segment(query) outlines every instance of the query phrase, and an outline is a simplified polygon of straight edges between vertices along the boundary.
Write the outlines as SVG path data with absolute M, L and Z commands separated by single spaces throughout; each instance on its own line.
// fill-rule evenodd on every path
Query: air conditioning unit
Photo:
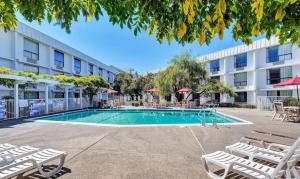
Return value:
M 244 70 L 244 67 L 240 67 L 236 68 L 236 71 L 239 71 Z
M 210 73 L 213 75 L 218 74 L 219 71 L 215 71 Z
M 82 72 L 78 71 L 75 71 L 76 74 L 80 74 Z
M 280 65 L 285 63 L 286 62 L 282 60 L 282 61 L 273 62 L 272 65 Z
M 63 70 L 63 67 L 57 66 L 56 67 L 57 69 L 62 70 Z
M 37 64 L 37 61 L 39 60 L 28 58 L 26 58 L 26 60 L 28 63 Z
M 245 89 L 247 87 L 243 86 L 237 86 L 236 89 Z

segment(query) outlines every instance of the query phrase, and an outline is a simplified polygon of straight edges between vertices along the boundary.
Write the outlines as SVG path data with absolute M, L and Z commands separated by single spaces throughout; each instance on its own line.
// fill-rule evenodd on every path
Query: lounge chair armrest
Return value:
M 283 156 L 279 154 L 275 153 L 271 151 L 261 150 L 262 149 L 258 149 L 254 150 L 252 155 L 252 159 L 256 157 L 256 156 L 261 157 L 261 155 L 259 155 L 259 153 L 268 154 L 282 158 Z
M 229 171 L 233 169 L 234 166 L 238 166 L 243 167 L 247 169 L 251 170 L 265 176 L 266 178 L 271 179 L 271 177 L 266 173 L 262 171 L 257 169 L 241 163 L 237 162 L 232 162 L 229 167 Z
M 279 148 L 285 150 L 289 149 L 290 147 L 291 146 L 284 145 L 282 144 L 272 143 L 268 145 L 267 149 L 273 150 L 271 149 L 273 148 L 276 147 L 274 148 Z

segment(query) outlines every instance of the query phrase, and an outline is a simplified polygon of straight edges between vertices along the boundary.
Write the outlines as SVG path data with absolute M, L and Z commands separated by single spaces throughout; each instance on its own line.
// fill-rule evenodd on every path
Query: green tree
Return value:
M 206 68 L 206 63 L 199 62 L 192 58 L 190 52 L 185 52 L 180 55 L 174 57 L 171 61 L 171 63 L 166 69 L 159 72 L 155 80 L 156 81 L 156 85 L 160 88 L 162 96 L 167 96 L 172 94 L 176 94 L 175 95 L 178 101 L 181 101 L 182 95 L 176 92 L 183 87 L 187 87 L 193 90 L 193 92 L 189 94 L 195 93 L 199 93 L 201 97 L 202 96 L 208 95 L 214 92 L 226 93 L 233 96 L 234 92 L 231 87 L 225 85 L 217 81 L 210 80 L 207 74 Z
M 84 93 L 89 96 L 90 102 L 92 102 L 93 96 L 97 95 L 97 94 L 101 89 L 102 88 L 109 88 L 110 86 L 108 82 L 103 79 L 103 78 L 99 76 L 95 76 L 91 75 L 92 76 L 73 77 L 71 77 L 73 82 L 76 86 L 80 86 L 84 87 Z
M 278 35 L 281 43 L 290 40 L 300 46 L 300 0 L 154 0 L 150 1 L 140 0 L 121 1 L 117 0 L 103 1 L 105 0 L 78 0 L 74 1 L 42 0 L 5 0 L 0 2 L 0 26 L 6 30 L 10 30 L 17 27 L 17 12 L 22 15 L 29 21 L 37 21 L 40 23 L 45 19 L 56 24 L 58 24 L 69 32 L 72 23 L 77 21 L 80 16 L 84 16 L 89 23 L 93 18 L 97 20 L 105 13 L 109 16 L 111 24 L 117 24 L 122 28 L 126 25 L 136 35 L 142 31 L 146 31 L 150 34 L 155 34 L 157 40 L 161 43 L 166 39 L 170 44 L 173 39 L 182 44 L 198 41 L 200 45 L 207 44 L 217 35 L 221 39 L 223 39 L 225 29 L 230 29 L 235 40 L 241 40 L 247 44 L 251 43 L 251 37 L 264 33 L 268 39 L 272 35 Z

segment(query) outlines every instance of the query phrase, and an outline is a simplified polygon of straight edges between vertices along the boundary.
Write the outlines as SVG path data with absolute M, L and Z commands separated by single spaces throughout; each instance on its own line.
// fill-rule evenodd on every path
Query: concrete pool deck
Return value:
M 224 149 L 225 146 L 238 141 L 241 137 L 249 134 L 253 129 L 268 131 L 268 130 L 280 132 L 294 136 L 300 136 L 300 123 L 296 123 L 275 121 L 271 121 L 272 112 L 260 111 L 253 109 L 220 108 L 218 111 L 244 119 L 255 123 L 251 125 L 221 126 L 217 128 L 211 127 L 190 126 L 188 127 L 177 126 L 159 127 L 126 127 L 118 128 L 114 127 L 92 126 L 50 123 L 32 122 L 25 122 L 18 120 L 4 122 L 0 123 L 0 143 L 10 143 L 18 145 L 29 145 L 42 148 L 52 148 L 67 151 L 68 155 L 66 160 L 65 167 L 58 178 L 72 179 L 77 178 L 152 178 L 208 178 L 205 172 L 200 159 L 202 154 Z M 42 178 L 34 171 L 24 175 L 28 178 Z

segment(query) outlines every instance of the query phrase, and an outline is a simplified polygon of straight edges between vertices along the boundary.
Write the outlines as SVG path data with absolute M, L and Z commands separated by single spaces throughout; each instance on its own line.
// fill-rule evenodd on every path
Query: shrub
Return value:
M 288 98 L 283 101 L 284 105 L 289 106 L 300 106 L 300 101 L 297 100 L 299 99 L 293 98 Z

